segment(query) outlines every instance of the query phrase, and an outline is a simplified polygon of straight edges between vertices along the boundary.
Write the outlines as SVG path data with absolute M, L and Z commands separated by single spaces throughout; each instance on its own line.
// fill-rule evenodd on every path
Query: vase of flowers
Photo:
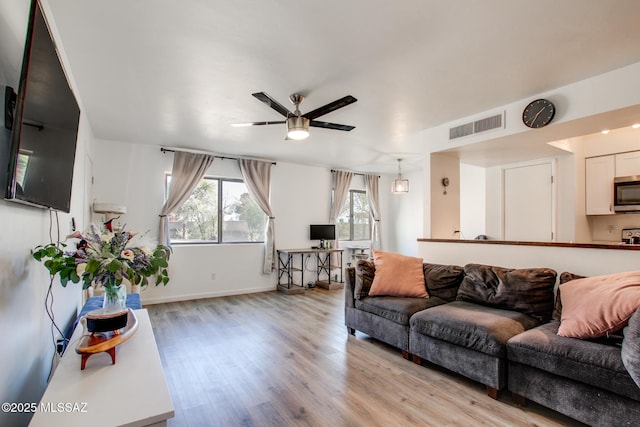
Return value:
M 76 240 L 75 248 L 67 251 L 68 244 L 60 242 L 37 247 L 32 250 L 33 257 L 44 264 L 52 276 L 58 275 L 63 288 L 70 281 L 74 283 L 82 282 L 85 290 L 93 284 L 103 287 L 105 292 L 105 305 L 118 304 L 124 309 L 126 305 L 126 289 L 123 282 L 126 278 L 132 285 L 148 286 L 150 276 L 155 276 L 155 285 L 166 284 L 170 281 L 167 270 L 171 249 L 163 244 L 151 249 L 140 245 L 140 235 L 125 230 L 113 231 L 109 228 L 102 228 L 92 225 L 86 233 L 76 232 L 68 237 Z
M 103 306 L 108 312 L 112 312 L 124 310 L 126 307 L 127 290 L 124 284 L 112 286 L 104 286 Z

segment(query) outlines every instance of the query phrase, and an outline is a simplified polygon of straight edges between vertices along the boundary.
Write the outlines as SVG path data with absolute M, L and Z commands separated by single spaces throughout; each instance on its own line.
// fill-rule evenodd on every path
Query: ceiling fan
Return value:
M 346 131 L 351 131 L 355 126 L 346 125 L 314 120 L 320 117 L 357 101 L 357 99 L 349 95 L 318 108 L 305 114 L 301 114 L 299 107 L 305 97 L 299 94 L 293 94 L 288 98 L 295 105 L 295 111 L 292 112 L 267 94 L 263 92 L 258 92 L 251 95 L 256 98 L 276 111 L 287 119 L 283 121 L 267 121 L 243 123 L 234 124 L 233 126 L 256 126 L 263 125 L 282 124 L 286 123 L 287 127 L 287 139 L 300 140 L 307 138 L 309 135 L 309 126 Z

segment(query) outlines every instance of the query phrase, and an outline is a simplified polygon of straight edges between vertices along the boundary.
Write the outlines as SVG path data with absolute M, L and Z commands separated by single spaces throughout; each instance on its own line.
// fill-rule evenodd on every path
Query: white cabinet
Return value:
M 613 205 L 613 179 L 616 174 L 615 167 L 615 155 L 604 156 L 588 158 L 585 159 L 585 183 L 586 215 L 603 215 L 614 214 Z
M 621 153 L 615 155 L 615 177 L 624 177 L 629 176 L 640 175 L 640 151 L 631 151 L 633 152 Z

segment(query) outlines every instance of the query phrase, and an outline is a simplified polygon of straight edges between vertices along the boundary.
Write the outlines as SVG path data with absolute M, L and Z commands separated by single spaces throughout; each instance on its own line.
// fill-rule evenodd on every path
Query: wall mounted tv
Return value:
M 20 79 L 11 128 L 12 133 L 7 178 L 6 199 L 35 206 L 69 212 L 80 109 L 67 80 L 38 1 L 32 1 Z
M 310 240 L 335 240 L 335 224 L 324 224 L 322 225 L 310 225 Z

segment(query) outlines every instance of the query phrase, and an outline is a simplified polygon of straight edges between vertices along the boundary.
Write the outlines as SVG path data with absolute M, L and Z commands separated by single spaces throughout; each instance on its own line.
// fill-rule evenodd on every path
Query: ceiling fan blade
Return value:
M 285 117 L 293 116 L 293 113 L 281 104 L 267 94 L 263 92 L 259 92 L 251 94 L 253 96 L 270 107 L 278 112 Z
M 330 129 L 346 131 L 350 131 L 355 128 L 355 126 L 345 125 L 332 123 L 328 122 L 318 121 L 310 121 L 310 126 Z
M 357 101 L 357 99 L 350 95 L 348 95 L 340 99 L 325 105 L 303 115 L 305 117 L 311 120 L 315 120 L 314 119 L 348 105 Z
M 260 122 L 254 122 L 240 123 L 236 123 L 232 124 L 232 126 L 237 127 L 244 127 L 257 126 L 264 125 L 283 124 L 287 122 L 283 121 L 262 121 Z

